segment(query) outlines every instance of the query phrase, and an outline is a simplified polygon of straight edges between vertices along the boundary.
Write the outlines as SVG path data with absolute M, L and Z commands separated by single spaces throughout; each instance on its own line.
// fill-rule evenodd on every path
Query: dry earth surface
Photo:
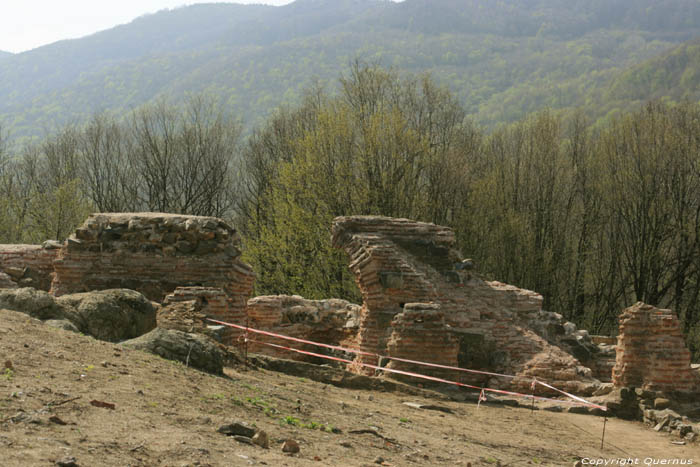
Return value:
M 580 458 L 638 458 L 641 466 L 646 459 L 700 462 L 699 444 L 675 445 L 670 435 L 655 432 L 641 424 L 613 419 L 607 422 L 606 445 L 600 449 L 602 417 L 484 404 L 478 410 L 475 404 L 430 399 L 397 393 L 345 389 L 265 370 L 226 369 L 226 377 L 215 377 L 160 358 L 51 327 L 17 312 L 0 311 L 0 432 L 0 464 L 4 466 L 49 466 L 72 457 L 78 466 L 200 466 L 259 465 L 282 466 L 315 465 L 346 466 L 377 465 L 572 465 Z M 236 420 L 246 422 L 266 431 L 270 438 L 270 449 L 242 443 L 217 432 L 218 427 Z M 439 403 L 454 413 L 445 413 L 408 407 L 402 402 Z M 299 454 L 283 454 L 281 444 L 290 437 L 300 444 Z M 91 405 L 91 400 L 114 404 L 114 409 Z

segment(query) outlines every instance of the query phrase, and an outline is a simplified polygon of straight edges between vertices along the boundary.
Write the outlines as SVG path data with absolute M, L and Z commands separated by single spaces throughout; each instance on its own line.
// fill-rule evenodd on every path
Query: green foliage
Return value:
M 464 165 L 467 154 L 474 149 L 476 133 L 464 119 L 464 114 L 449 92 L 438 86 L 427 76 L 419 79 L 402 79 L 393 72 L 356 62 L 349 76 L 341 80 L 343 94 L 333 97 L 319 91 L 309 97 L 298 111 L 277 116 L 251 143 L 243 154 L 251 186 L 239 220 L 244 227 L 246 248 L 245 257 L 260 273 L 256 286 L 257 293 L 299 293 L 310 298 L 334 296 L 355 300 L 360 299 L 347 269 L 347 258 L 330 244 L 330 229 L 333 218 L 340 215 L 371 214 L 419 218 L 437 222 L 444 221 L 455 209 L 455 193 L 461 190 L 461 182 L 457 177 Z M 281 134 L 278 128 L 295 129 Z
M 257 293 L 300 293 L 313 297 L 341 297 L 357 300 L 357 293 L 345 274 L 347 260 L 330 246 L 329 227 L 334 216 L 350 214 L 377 214 L 436 222 L 454 227 L 460 249 L 476 260 L 482 275 L 541 292 L 547 307 L 595 333 L 614 333 L 619 311 L 638 300 L 675 310 L 681 318 L 691 351 L 700 352 L 696 335 L 700 317 L 700 216 L 700 159 L 700 105 L 685 101 L 673 106 L 654 102 L 633 113 L 624 113 L 593 131 L 582 112 L 565 119 L 546 110 L 485 135 L 470 125 L 452 95 L 426 78 L 411 80 L 373 66 L 355 64 L 350 75 L 341 79 L 342 94 L 334 97 L 319 91 L 297 108 L 281 114 L 253 138 L 243 155 L 250 182 L 238 220 L 246 236 L 247 258 L 259 273 Z

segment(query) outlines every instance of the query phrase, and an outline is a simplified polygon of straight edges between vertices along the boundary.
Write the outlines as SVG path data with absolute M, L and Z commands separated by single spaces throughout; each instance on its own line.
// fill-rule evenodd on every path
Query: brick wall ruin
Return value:
M 0 288 L 31 287 L 41 290 L 49 291 L 54 271 L 53 263 L 58 253 L 59 244 L 50 241 L 40 245 L 0 245 Z
M 434 363 L 453 366 L 458 366 L 459 342 L 446 323 L 444 314 L 439 305 L 434 303 L 408 303 L 403 306 L 403 311 L 395 315 L 391 323 L 391 333 L 387 341 L 387 352 L 390 356 L 404 359 Z M 421 366 L 420 373 L 448 379 L 455 377 L 454 371 Z M 389 361 L 385 367 L 409 372 L 415 369 L 415 365 L 398 361 Z M 424 380 L 394 376 L 400 379 L 424 383 Z
M 665 393 L 682 392 L 692 392 L 700 390 L 698 378 L 691 368 L 690 353 L 685 345 L 678 318 L 672 310 L 658 308 L 639 302 L 624 310 L 620 316 L 620 331 L 618 339 L 616 362 L 612 374 L 614 386 L 631 386 Z
M 198 332 L 216 336 L 217 340 L 228 345 L 238 345 L 237 338 L 242 333 L 233 328 L 213 323 L 206 319 L 210 318 L 231 323 L 242 324 L 246 323 L 246 314 L 245 303 L 239 300 L 246 297 L 232 297 L 226 294 L 222 289 L 213 287 L 177 287 L 174 292 L 166 296 L 158 313 L 158 326 L 160 327 L 188 332 Z
M 517 375 L 514 380 L 484 377 L 362 356 L 349 366 L 352 371 L 370 373 L 358 364 L 364 362 L 466 382 L 528 391 L 532 376 L 540 378 L 574 393 L 589 394 L 599 381 L 613 380 L 617 386 L 637 386 L 663 392 L 699 390 L 698 376 L 690 368 L 690 355 L 684 344 L 676 314 L 637 303 L 622 314 L 617 348 L 610 340 L 589 335 L 555 313 L 542 311 L 542 295 L 506 284 L 482 280 L 454 248 L 455 233 L 446 227 L 404 219 L 364 216 L 336 218 L 333 225 L 333 245 L 346 251 L 364 300 L 361 307 L 342 300 L 308 300 L 298 296 L 266 296 L 249 299 L 255 278 L 251 268 L 240 260 L 239 240 L 235 230 L 217 218 L 154 213 L 93 214 L 65 243 L 47 242 L 43 245 L 0 245 L 0 288 L 28 287 L 49 290 L 55 295 L 113 288 L 126 288 L 139 291 L 152 300 L 164 303 L 158 315 L 159 326 L 207 333 L 228 344 L 237 344 L 238 331 L 210 326 L 207 316 L 283 334 L 383 355 Z M 251 342 L 248 350 L 296 360 L 323 361 Z M 293 346 L 319 353 L 333 353 L 314 346 Z M 266 337 L 264 341 L 288 346 L 288 341 Z M 355 354 L 337 354 L 351 360 Z
M 455 233 L 446 227 L 403 219 L 369 216 L 337 217 L 333 225 L 333 244 L 347 252 L 350 258 L 350 268 L 362 293 L 363 301 L 358 340 L 360 350 L 391 356 L 416 355 L 447 365 L 453 365 L 456 361 L 460 367 L 501 372 L 519 376 L 514 380 L 501 379 L 488 381 L 491 385 L 529 390 L 530 378 L 535 377 L 554 383 L 563 389 L 583 394 L 591 393 L 597 382 L 593 379 L 591 370 L 571 355 L 532 330 L 529 324 L 542 313 L 542 298 L 539 294 L 501 283 L 483 281 L 465 267 L 460 253 L 454 249 Z M 451 337 L 438 338 L 441 332 L 419 332 L 428 322 L 418 322 L 409 318 L 417 312 L 415 303 L 440 305 L 438 309 L 422 306 L 423 311 L 436 316 L 435 326 L 440 326 L 437 316 L 442 315 Z M 460 378 L 466 382 L 487 384 L 483 377 L 468 377 L 452 374 L 451 379 Z M 377 364 L 377 358 L 364 356 L 357 361 Z M 407 369 L 425 371 L 425 367 L 403 366 Z M 352 370 L 366 372 L 357 365 Z M 424 350 L 434 349 L 435 353 Z
M 265 330 L 283 335 L 344 347 L 356 347 L 356 342 L 360 306 L 340 299 L 310 300 L 297 296 L 278 295 L 280 296 L 259 296 L 249 300 L 247 309 L 250 327 Z M 321 359 L 252 342 L 249 346 L 249 351 L 295 360 L 315 362 Z M 252 334 L 249 338 L 284 346 L 288 346 L 321 354 L 336 353 L 316 346 L 306 345 L 268 336 L 259 336 Z M 352 360 L 354 355 L 338 355 Z
M 70 293 L 116 288 L 125 288 L 139 291 L 152 300 L 160 302 L 179 286 L 215 287 L 224 290 L 232 300 L 234 309 L 244 310 L 246 301 L 252 290 L 254 274 L 250 266 L 240 261 L 239 240 L 236 231 L 218 218 L 154 213 L 111 213 L 91 215 L 66 241 L 54 263 L 55 272 L 51 292 L 58 296 Z

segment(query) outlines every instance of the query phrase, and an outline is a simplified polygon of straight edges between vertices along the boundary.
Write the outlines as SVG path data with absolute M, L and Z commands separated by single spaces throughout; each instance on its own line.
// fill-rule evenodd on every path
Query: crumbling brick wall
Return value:
M 574 357 L 537 334 L 527 325 L 542 308 L 542 296 L 536 293 L 501 283 L 484 281 L 471 272 L 460 268 L 462 257 L 454 248 L 456 236 L 450 228 L 410 220 L 371 216 L 336 217 L 333 226 L 333 244 L 347 252 L 350 259 L 350 268 L 364 297 L 358 339 L 360 350 L 389 356 L 399 348 L 391 344 L 394 318 L 403 311 L 407 303 L 432 303 L 438 305 L 454 338 L 459 344 L 457 361 L 461 367 L 494 371 L 519 376 L 515 379 L 501 379 L 488 381 L 488 377 L 468 377 L 453 374 L 452 378 L 460 377 L 467 382 L 529 390 L 531 378 L 536 377 L 556 384 L 563 389 L 583 394 L 591 393 L 596 383 L 589 370 Z M 435 345 L 430 334 L 414 333 L 412 346 L 428 349 Z M 451 350 L 444 355 L 425 353 L 423 360 L 431 357 L 446 365 L 455 364 Z M 377 364 L 376 357 L 362 356 L 355 361 Z M 350 369 L 366 372 L 356 365 Z
M 174 292 L 166 296 L 158 315 L 158 326 L 190 332 L 217 333 L 222 343 L 229 345 L 238 345 L 237 338 L 242 333 L 231 327 L 217 325 L 207 320 L 209 318 L 242 325 L 246 323 L 246 310 L 239 297 L 232 297 L 226 294 L 221 288 L 211 287 L 177 287 Z M 193 327 L 188 331 L 187 326 Z
M 53 263 L 58 253 L 57 245 L 53 242 L 47 242 L 43 245 L 0 245 L 0 288 L 11 287 L 31 287 L 46 291 L 50 288 L 54 270 Z
M 240 260 L 239 239 L 235 230 L 218 218 L 157 213 L 110 213 L 92 215 L 66 241 L 54 263 L 55 273 L 51 290 L 57 296 L 70 293 L 116 288 L 125 288 L 139 291 L 152 300 L 160 302 L 179 286 L 213 287 L 222 289 L 231 299 L 232 312 L 244 311 L 246 301 L 252 290 L 254 275 L 251 267 Z
M 409 360 L 429 362 L 452 366 L 458 366 L 459 342 L 446 324 L 444 314 L 437 303 L 409 303 L 404 305 L 402 312 L 395 315 L 391 323 L 391 334 L 387 342 L 387 352 L 390 356 Z M 450 379 L 455 377 L 454 371 L 417 365 L 406 362 L 391 360 L 385 367 L 410 372 L 419 369 L 420 373 L 442 378 Z M 401 379 L 420 382 L 424 381 L 409 377 L 397 377 Z
M 360 306 L 341 299 L 311 300 L 297 296 L 277 295 L 255 297 L 249 300 L 247 308 L 250 327 L 265 330 L 279 334 L 331 345 L 354 348 L 356 344 Z M 351 359 L 355 356 L 336 352 L 316 346 L 294 342 L 278 338 L 250 333 L 250 339 L 304 350 L 320 354 L 329 354 Z M 329 362 L 287 350 L 279 349 L 255 342 L 249 342 L 249 351 L 293 360 L 323 363 Z
M 632 386 L 666 393 L 679 392 L 692 392 L 700 390 L 697 377 L 691 369 L 690 353 L 685 344 L 678 318 L 672 310 L 656 308 L 650 305 L 639 302 L 623 311 L 619 318 L 620 324 L 615 365 L 613 369 L 613 382 L 615 386 Z

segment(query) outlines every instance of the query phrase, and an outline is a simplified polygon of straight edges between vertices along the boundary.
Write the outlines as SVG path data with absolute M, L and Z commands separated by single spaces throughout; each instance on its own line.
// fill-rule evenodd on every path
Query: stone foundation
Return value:
M 356 339 L 360 306 L 340 299 L 310 300 L 297 296 L 261 296 L 250 299 L 247 306 L 250 327 L 289 336 L 326 344 L 352 348 L 356 347 Z M 324 355 L 329 354 L 351 359 L 354 355 L 290 341 L 251 333 L 250 339 L 304 350 Z M 274 348 L 260 343 L 250 342 L 248 351 L 294 360 L 321 363 L 328 363 L 328 361 L 286 350 Z
M 689 351 L 685 345 L 678 318 L 673 311 L 666 309 L 659 309 L 640 302 L 624 310 L 620 316 L 620 331 L 618 338 L 616 361 L 612 375 L 614 386 L 626 387 L 630 386 L 664 393 L 683 392 L 691 393 L 700 390 L 697 377 L 692 371 Z
M 364 297 L 358 339 L 360 350 L 390 356 L 395 352 L 406 355 L 404 347 L 396 344 L 394 325 L 399 325 L 398 334 L 420 336 L 419 332 L 408 331 L 413 324 L 404 317 L 398 317 L 409 303 L 437 304 L 452 337 L 443 336 L 444 341 L 434 342 L 438 335 L 423 338 L 423 343 L 414 342 L 416 355 L 421 344 L 426 350 L 421 357 L 446 365 L 455 365 L 453 338 L 458 344 L 457 364 L 462 368 L 480 369 L 519 376 L 515 380 L 503 379 L 495 380 L 454 371 L 450 378 L 472 384 L 486 384 L 529 391 L 531 377 L 538 377 L 568 391 L 589 395 L 598 382 L 592 378 L 592 372 L 577 359 L 531 329 L 530 324 L 542 311 L 542 297 L 537 293 L 501 283 L 484 281 L 470 271 L 471 263 L 462 259 L 460 253 L 454 249 L 455 235 L 450 228 L 410 220 L 369 216 L 337 217 L 333 225 L 333 244 L 347 252 L 350 258 L 350 268 Z M 355 361 L 377 364 L 376 357 L 361 356 Z M 354 364 L 352 370 L 365 373 L 374 373 Z M 430 352 L 431 346 L 442 346 L 443 351 Z
M 54 263 L 55 275 L 50 291 L 57 296 L 69 293 L 116 288 L 125 288 L 139 291 L 152 300 L 160 302 L 179 286 L 219 287 L 235 302 L 234 308 L 243 309 L 253 286 L 254 274 L 250 266 L 240 261 L 239 240 L 236 231 L 218 218 L 155 213 L 92 214 L 66 241 Z
M 47 242 L 43 245 L 0 245 L 0 288 L 32 287 L 40 290 L 49 291 L 54 271 L 53 263 L 58 253 L 57 245 L 53 242 Z

